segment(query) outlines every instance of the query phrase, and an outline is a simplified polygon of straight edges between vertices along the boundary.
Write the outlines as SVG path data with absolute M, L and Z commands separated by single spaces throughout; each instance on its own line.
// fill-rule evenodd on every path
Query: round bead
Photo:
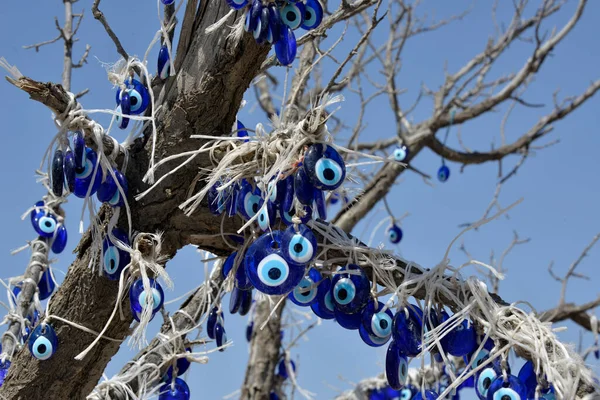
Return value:
M 394 317 L 392 329 L 392 335 L 400 351 L 409 356 L 413 357 L 419 354 L 420 350 L 421 341 L 422 321 L 417 310 L 419 308 L 413 305 L 410 305 L 402 309 L 397 312 Z
M 161 387 L 159 391 L 159 400 L 190 400 L 190 392 L 189 388 L 187 384 L 182 378 L 177 378 L 173 381 L 165 382 Z
M 401 353 L 395 341 L 391 341 L 389 345 L 386 354 L 386 359 L 385 370 L 386 378 L 390 387 L 397 390 L 401 390 L 407 382 L 408 374 L 408 361 L 407 356 Z
M 182 375 L 187 371 L 191 364 L 191 362 L 185 357 L 179 357 L 176 362 L 177 372 L 177 376 L 181 376 Z M 173 372 L 173 366 L 170 366 L 165 375 L 165 381 L 167 382 L 171 382 L 173 378 L 172 376 Z M 186 348 L 186 353 L 190 353 L 192 352 L 191 348 Z
M 389 309 L 384 312 L 381 312 L 384 306 L 383 302 L 375 301 L 369 301 L 362 313 L 362 324 L 363 326 L 369 334 L 385 340 L 384 343 L 388 341 L 392 334 L 393 314 Z
M 347 314 L 358 313 L 366 305 L 369 299 L 370 282 L 362 269 L 355 265 L 351 264 L 339 270 L 341 271 L 332 278 L 332 296 L 335 309 Z M 351 271 L 359 271 L 359 274 L 353 274 L 345 273 L 342 271 Z
M 420 391 L 416 393 L 412 400 L 437 400 L 439 395 L 435 392 L 430 390 L 425 390 L 423 395 Z
M 35 230 L 40 236 L 48 238 L 54 236 L 55 233 L 58 227 L 57 217 L 50 211 L 44 208 L 45 205 L 43 201 L 40 201 L 35 204 L 35 208 L 31 211 L 30 216 L 31 221 L 32 225 Z
M 351 330 L 357 330 L 361 327 L 362 323 L 362 316 L 360 312 L 349 314 L 344 313 L 334 306 L 334 313 L 336 321 L 339 325 L 346 329 Z
M 311 183 L 314 187 L 323 190 L 334 190 L 341 186 L 344 181 L 346 173 L 345 163 L 337 151 L 331 146 L 323 144 L 313 144 L 306 152 L 304 158 L 303 166 L 307 176 Z
M 102 177 L 102 169 L 100 165 L 97 165 L 98 159 L 96 152 L 90 148 L 85 148 L 85 164 L 81 170 L 76 171 L 74 190 L 74 195 L 80 198 L 85 198 L 89 192 L 90 196 L 96 193 L 97 190 L 101 183 Z
M 311 267 L 308 273 L 294 289 L 293 291 L 288 294 L 288 298 L 294 303 L 303 307 L 312 305 L 318 301 L 320 291 L 322 292 L 325 285 L 320 284 L 322 277 L 319 271 Z
M 108 234 L 103 241 L 103 267 L 105 275 L 112 280 L 118 280 L 122 271 L 131 261 L 130 253 L 117 247 Z M 117 240 L 123 243 L 125 246 L 129 246 L 130 244 L 127 234 L 119 228 L 113 228 L 112 235 Z
M 387 236 L 391 243 L 396 244 L 400 242 L 403 236 L 403 232 L 402 232 L 401 228 L 394 224 L 392 224 L 387 230 Z
M 40 324 L 30 334 L 28 341 L 28 346 L 31 353 L 37 360 L 47 360 L 58 350 L 58 339 L 53 327 L 49 324 Z
M 129 292 L 130 304 L 133 316 L 138 321 L 149 299 L 147 296 L 148 294 L 145 289 L 142 279 L 137 279 L 131 286 Z M 152 313 L 152 317 L 162 306 L 164 302 L 164 292 L 160 284 L 155 280 L 149 277 L 149 283 L 151 290 L 152 298 L 151 296 Z
M 305 265 L 311 262 L 315 257 L 317 253 L 317 240 L 314 234 L 306 225 L 301 224 L 299 225 L 291 225 L 285 230 L 281 236 L 281 246 L 284 259 L 290 264 Z
M 307 0 L 305 5 L 305 9 L 303 21 L 301 27 L 306 30 L 310 30 L 316 28 L 321 24 L 323 17 L 323 8 L 318 0 Z
M 442 165 L 438 170 L 437 175 L 439 181 L 442 182 L 446 182 L 448 179 L 450 175 L 450 171 L 448 167 L 446 165 Z
M 460 325 L 459 325 L 446 335 L 441 341 L 443 348 L 451 355 L 459 357 L 468 355 L 477 348 L 476 341 L 476 333 L 472 323 L 470 323 L 466 320 L 463 320 Z
M 507 381 L 505 381 L 501 373 L 491 384 L 488 391 L 487 398 L 489 400 L 527 400 L 527 392 L 526 388 L 518 378 L 510 374 Z
M 130 114 L 135 115 L 140 115 L 144 113 L 150 102 L 150 97 L 148 89 L 139 81 L 135 79 L 131 78 L 125 81 L 124 83 L 126 87 L 126 92 L 129 96 L 130 100 Z M 120 105 L 121 95 L 121 89 L 119 88 L 116 94 L 116 103 Z
M 289 368 L 284 359 L 282 359 L 278 364 L 277 370 L 277 374 L 284 379 L 288 378 L 290 374 L 288 368 Z M 289 365 L 294 373 L 296 372 L 296 368 L 295 364 L 293 360 L 289 360 Z

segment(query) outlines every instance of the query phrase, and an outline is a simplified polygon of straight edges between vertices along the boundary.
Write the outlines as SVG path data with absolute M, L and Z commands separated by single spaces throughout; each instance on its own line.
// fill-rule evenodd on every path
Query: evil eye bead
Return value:
M 273 203 L 268 200 L 265 206 L 262 198 L 259 204 L 259 210 L 257 218 L 258 224 L 262 231 L 266 231 L 271 228 L 271 224 L 275 224 L 276 212 L 276 208 Z
M 505 382 L 503 375 L 499 374 L 491 384 L 487 396 L 488 400 L 527 400 L 527 390 L 521 381 L 516 377 L 510 374 Z
M 322 280 L 318 287 L 317 297 L 315 302 L 311 304 L 311 309 L 315 315 L 323 319 L 330 320 L 335 318 L 334 308 L 332 299 L 332 295 L 330 290 L 331 284 L 331 278 L 327 278 Z
M 314 144 L 306 152 L 303 165 L 307 175 L 312 185 L 316 188 L 323 190 L 333 190 L 341 186 L 345 178 L 346 172 L 344 161 L 336 150 L 331 146 L 323 144 Z
M 159 51 L 157 63 L 157 69 L 159 77 L 164 80 L 168 78 L 170 74 L 170 60 L 168 48 L 166 45 L 162 45 Z
M 226 200 L 227 193 L 223 190 L 219 191 L 218 189 L 221 185 L 218 183 L 211 187 L 207 193 L 207 199 L 209 211 L 214 215 L 220 215 L 226 210 L 227 206 L 227 198 Z
M 502 373 L 499 364 L 492 362 L 487 368 L 483 369 L 476 375 L 475 380 L 475 388 L 477 396 L 481 400 L 487 400 L 489 390 L 492 384 L 498 376 L 502 377 Z
M 281 231 L 272 231 L 264 234 L 255 241 L 248 249 L 245 256 L 246 273 L 251 283 L 255 286 L 257 290 L 270 295 L 279 295 L 286 294 L 293 290 L 300 282 L 304 276 L 305 267 L 295 264 L 288 263 L 283 255 L 282 246 L 282 237 L 283 235 Z
M 320 272 L 314 268 L 311 268 L 308 273 L 296 287 L 287 297 L 294 303 L 300 306 L 309 306 L 318 300 L 318 286 L 322 279 Z
M 301 204 L 308 205 L 312 205 L 314 200 L 314 188 L 311 183 L 308 176 L 303 168 L 299 168 L 294 175 L 294 190 L 296 197 Z
M 75 184 L 75 179 L 76 175 L 75 168 L 76 170 L 74 154 L 71 149 L 67 148 L 65 152 L 64 161 L 63 167 L 66 185 L 69 191 L 73 192 Z
M 51 174 L 51 181 L 52 191 L 54 195 L 58 197 L 62 196 L 63 191 L 64 187 L 64 154 L 61 149 L 57 149 L 54 154 L 52 163 Z
M 301 224 L 289 226 L 283 233 L 282 240 L 283 257 L 290 263 L 292 263 L 304 265 L 310 263 L 316 255 L 317 249 L 317 240 L 313 232 L 305 225 Z
M 51 212 L 44 210 L 44 201 L 40 201 L 36 203 L 35 208 L 31 213 L 31 219 L 32 225 L 35 230 L 40 236 L 48 238 L 53 236 L 58 226 L 58 223 L 56 218 Z
M 525 388 L 526 392 L 526 399 L 534 399 L 536 390 L 538 383 L 534 365 L 532 361 L 527 361 L 520 370 L 518 374 L 518 378 Z M 544 398 L 543 396 L 540 398 Z
M 267 40 L 269 30 L 268 25 L 269 27 L 269 12 L 267 7 L 263 7 L 256 27 L 253 32 L 253 36 L 257 43 L 261 44 Z
M 190 391 L 189 387 L 185 381 L 180 378 L 176 378 L 174 381 L 170 380 L 166 382 L 160 387 L 158 400 L 190 400 Z
M 82 169 L 76 172 L 74 191 L 73 190 L 74 195 L 80 198 L 85 198 L 89 191 L 90 196 L 96 193 L 97 190 L 101 183 L 102 177 L 102 169 L 98 164 L 98 158 L 96 152 L 90 148 L 85 148 L 86 156 L 86 160 Z
M 217 307 L 214 307 L 210 312 L 207 319 L 207 334 L 210 339 L 215 339 L 214 334 L 216 324 L 219 323 L 222 325 L 224 324 L 224 314 L 219 311 Z
M 137 279 L 131 286 L 129 293 L 131 307 L 134 318 L 139 321 L 139 318 L 143 311 L 149 299 L 148 294 L 144 288 L 143 281 L 142 279 Z M 152 314 L 154 315 L 162 306 L 164 302 L 164 292 L 160 284 L 155 280 L 149 277 L 149 283 L 151 290 L 151 294 Z
M 281 198 L 279 206 L 280 211 L 291 211 L 294 207 L 295 192 L 294 183 L 294 176 L 288 176 L 284 181 L 284 193 L 281 193 Z M 278 188 L 278 194 L 280 194 L 280 190 Z
M 406 356 L 399 351 L 398 347 L 393 340 L 389 345 L 386 354 L 385 372 L 388 383 L 393 389 L 400 390 L 406 385 L 408 374 L 408 361 Z M 409 397 L 409 399 L 413 396 Z
M 365 273 L 357 266 L 352 264 L 342 268 L 341 273 L 336 274 L 332 280 L 332 295 L 334 306 L 337 310 L 347 314 L 357 313 L 362 310 L 369 300 L 369 292 L 370 286 L 369 281 Z M 359 274 L 342 273 L 349 270 L 358 271 Z
M 277 58 L 281 65 L 286 66 L 290 65 L 294 60 L 296 56 L 297 50 L 297 44 L 295 35 L 291 28 L 283 23 L 283 20 L 282 22 L 279 40 L 275 41 L 275 53 Z
M 293 30 L 299 28 L 303 22 L 303 19 L 306 12 L 305 7 L 303 3 L 299 2 L 287 1 L 280 9 L 280 16 L 283 23 Z
M 97 190 L 96 195 L 97 199 L 102 202 L 107 202 L 113 197 L 117 190 L 117 186 L 111 174 L 107 172 L 104 182 L 101 183 Z
M 233 253 L 229 255 L 223 264 L 222 271 L 222 275 L 223 279 L 227 278 L 227 277 L 231 271 L 234 267 L 235 259 L 237 255 L 237 252 L 233 252 Z
M 389 309 L 384 312 L 381 311 L 385 305 L 381 302 L 377 301 L 369 301 L 362 313 L 362 323 L 364 327 L 369 334 L 383 339 L 387 342 L 392 334 L 393 313 Z
M 220 323 L 216 323 L 214 331 L 214 335 L 216 342 L 217 347 L 222 347 L 227 341 L 227 338 L 224 326 Z M 219 351 L 222 352 L 226 349 L 220 348 Z
M 132 78 L 125 81 L 126 89 L 126 93 L 128 93 L 130 101 L 130 113 L 134 115 L 139 115 L 144 113 L 149 104 L 150 100 L 150 96 L 147 88 L 139 81 Z M 117 104 L 121 104 L 121 89 L 119 89 L 116 96 Z
M 360 312 L 352 313 L 345 313 L 341 311 L 336 307 L 334 305 L 334 313 L 335 319 L 338 324 L 345 329 L 352 330 L 358 330 L 362 325 L 362 315 Z
M 305 9 L 303 21 L 301 25 L 302 29 L 308 30 L 313 29 L 319 26 L 322 21 L 323 15 L 323 8 L 318 0 L 307 0 L 305 5 Z
M 38 287 L 39 299 L 42 300 L 49 298 L 54 291 L 56 286 L 54 279 L 49 269 L 46 269 L 43 273 L 38 283 Z
M 238 312 L 240 316 L 244 316 L 247 315 L 250 310 L 252 303 L 252 290 L 244 290 L 246 291 L 242 291 L 242 297 L 240 306 Z
M 113 243 L 112 239 L 107 235 L 103 241 L 103 267 L 105 275 L 112 280 L 118 280 L 122 271 L 130 263 L 130 254 L 126 251 L 122 250 Z M 119 241 L 129 247 L 130 243 L 127 234 L 118 228 L 112 230 L 112 235 Z
M 40 324 L 31 333 L 28 340 L 28 346 L 31 353 L 37 360 L 47 360 L 57 351 L 58 345 L 58 338 L 52 326 L 48 324 Z
M 177 368 L 176 372 L 177 376 L 181 376 L 187 371 L 191 364 L 191 362 L 185 357 L 179 357 L 176 362 L 176 368 Z M 173 379 L 173 366 L 170 366 L 165 375 L 166 378 L 165 381 L 170 383 Z M 185 348 L 187 354 L 192 352 L 191 348 Z
M 281 36 L 281 32 L 283 28 L 283 23 L 278 9 L 275 3 L 270 3 L 268 7 L 269 15 L 269 23 L 268 27 L 269 31 L 268 34 L 267 39 L 270 43 L 274 43 L 278 42 Z
M 123 92 L 116 110 L 117 114 L 115 117 L 115 121 L 120 129 L 126 129 L 130 120 L 126 115 L 131 115 L 131 99 L 128 92 Z
M 389 341 L 389 337 L 383 338 L 373 335 L 367 331 L 364 325 L 360 325 L 358 329 L 359 330 L 359 334 L 364 343 L 372 347 L 380 347 L 384 345 Z
M 295 364 L 293 360 L 289 360 L 289 367 L 288 365 L 285 361 L 285 359 L 282 359 L 278 364 L 277 371 L 277 375 L 279 375 L 282 379 L 286 379 L 290 376 L 290 372 L 296 373 L 296 368 Z
M 261 15 L 263 6 L 261 0 L 253 0 L 252 4 L 249 10 L 246 11 L 246 18 L 244 27 L 244 31 L 253 33 L 260 22 Z
M 241 216 L 247 220 L 249 220 L 257 214 L 260 209 L 261 197 L 260 189 L 256 188 L 253 189 L 248 182 L 244 181 L 240 190 L 237 201 L 238 201 L 237 209 Z
M 450 171 L 448 167 L 446 165 L 442 165 L 438 170 L 437 175 L 439 181 L 442 182 L 446 182 L 448 179 L 450 175 Z
M 438 395 L 435 391 L 427 390 L 425 390 L 423 395 L 419 390 L 412 399 L 413 400 L 437 400 L 439 396 Z
M 396 244 L 400 242 L 403 236 L 403 232 L 402 232 L 401 228 L 394 224 L 392 224 L 387 230 L 387 236 L 391 243 Z
M 413 309 L 414 305 L 409 305 L 409 307 L 399 310 L 395 315 L 393 320 L 392 331 L 393 338 L 397 344 L 400 351 L 409 356 L 413 357 L 419 354 L 420 350 L 421 341 L 422 319 L 419 318 L 419 314 Z
M 476 340 L 476 333 L 472 323 L 470 325 L 467 320 L 463 320 L 460 324 L 444 337 L 441 342 L 445 351 L 454 356 L 461 357 L 469 354 L 477 347 Z
M 393 153 L 393 157 L 395 161 L 402 162 L 408 157 L 409 152 L 407 146 L 403 145 L 396 148 Z
M 165 5 L 169 5 L 174 4 L 175 0 L 161 0 L 161 2 Z
M 413 397 L 417 392 L 417 388 L 411 385 L 407 385 L 402 389 L 400 391 L 400 395 L 399 400 L 411 400 Z
M 248 5 L 249 1 L 247 0 L 226 0 L 228 5 L 232 8 L 236 10 L 242 9 L 243 8 Z
M 235 272 L 235 280 L 234 282 L 236 287 L 241 290 L 251 290 L 253 287 L 253 283 L 249 280 L 246 263 L 244 257 L 242 257 L 238 266 Z
M 84 168 L 85 162 L 86 161 L 85 142 L 83 134 L 80 130 L 73 133 L 73 149 L 74 157 L 75 161 L 76 171 L 79 171 Z
M 317 214 L 319 219 L 326 220 L 327 220 L 327 212 L 326 205 L 325 196 L 324 192 L 318 189 L 314 189 L 314 199 L 316 214 Z

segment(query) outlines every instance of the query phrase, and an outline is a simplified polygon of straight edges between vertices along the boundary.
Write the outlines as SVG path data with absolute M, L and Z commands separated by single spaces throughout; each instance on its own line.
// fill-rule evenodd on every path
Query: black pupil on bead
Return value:
M 296 243 L 293 248 L 296 253 L 300 253 L 303 249 L 303 248 L 302 244 L 298 243 Z
M 110 260 L 110 269 L 114 269 L 115 268 L 115 264 L 116 264 L 115 260 Z
M 510 396 L 508 395 L 503 395 L 501 399 L 502 400 L 512 400 Z
M 280 278 L 281 276 L 281 272 L 279 269 L 273 268 L 269 270 L 268 275 L 271 279 L 276 280 Z
M 348 294 L 346 289 L 340 289 L 338 293 L 338 298 L 341 300 L 345 300 L 347 298 Z
M 296 20 L 296 13 L 293 11 L 288 11 L 286 14 L 286 18 L 290 21 L 292 22 Z
M 131 97 L 130 100 L 131 105 L 136 105 L 137 103 L 137 98 L 135 97 Z
M 45 353 L 47 349 L 46 350 L 46 345 L 44 344 L 40 344 L 38 347 L 38 352 L 43 353 Z
M 488 389 L 491 384 L 491 379 L 489 378 L 485 378 L 485 379 L 483 383 L 483 387 L 486 389 Z
M 330 180 L 334 179 L 335 175 L 334 171 L 330 168 L 326 168 L 323 172 L 324 177 L 328 180 Z
M 264 214 L 261 214 L 260 216 L 260 220 L 263 221 L 265 220 L 265 218 Z
M 256 203 L 255 202 L 252 206 L 252 209 L 254 213 L 257 213 L 259 208 L 258 204 Z
M 402 365 L 401 370 L 402 375 L 405 375 L 406 373 L 406 366 L 404 365 Z
M 388 327 L 388 322 L 385 320 L 381 320 L 379 324 L 380 326 L 380 328 L 385 329 Z
M 287 213 L 292 217 L 295 215 L 295 208 L 293 208 Z
M 53 226 L 52 225 L 50 221 L 46 221 L 44 224 L 45 226 L 49 228 L 49 227 Z
M 306 10 L 305 15 L 305 20 L 310 20 L 312 16 L 311 12 L 309 11 L 311 10 Z

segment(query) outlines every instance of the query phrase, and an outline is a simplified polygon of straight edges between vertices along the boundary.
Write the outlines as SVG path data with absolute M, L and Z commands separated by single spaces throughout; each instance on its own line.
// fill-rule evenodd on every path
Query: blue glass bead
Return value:
M 437 400 L 439 395 L 435 392 L 430 390 L 425 390 L 423 395 L 420 391 L 416 393 L 412 399 L 413 400 Z
M 215 326 L 214 332 L 214 336 L 216 341 L 217 348 L 222 346 L 227 342 L 227 338 L 226 333 L 224 327 L 221 323 L 217 322 Z M 219 351 L 222 352 L 226 349 L 220 347 Z
M 359 330 L 359 334 L 364 343 L 372 347 L 380 347 L 384 345 L 389 341 L 389 337 L 383 338 L 373 335 L 366 330 L 363 324 L 361 324 L 358 329 Z
M 370 283 L 364 271 L 356 265 L 350 264 L 339 271 L 332 279 L 332 297 L 335 309 L 347 314 L 357 313 L 361 311 L 367 303 L 369 299 Z M 359 272 L 359 274 L 343 273 L 350 270 Z
M 244 8 L 249 2 L 248 0 L 226 0 L 227 4 L 232 8 L 237 10 L 240 9 Z
M 487 398 L 489 400 L 527 400 L 527 390 L 521 381 L 516 377 L 512 375 L 508 375 L 508 379 L 505 383 L 504 378 L 501 373 L 491 384 L 488 391 Z
M 118 280 L 122 271 L 131 262 L 130 253 L 117 247 L 108 235 L 103 239 L 103 267 L 105 275 L 112 280 Z M 131 245 L 130 244 L 127 234 L 119 228 L 115 228 L 112 232 L 113 236 L 127 246 Z
M 341 311 L 334 306 L 334 313 L 335 319 L 338 324 L 345 329 L 352 330 L 358 330 L 362 325 L 362 316 L 360 310 L 355 313 L 348 314 Z
M 332 147 L 328 145 L 318 143 L 311 146 L 305 154 L 303 165 L 305 171 L 312 185 L 316 188 L 323 190 L 334 190 L 341 186 L 344 181 L 346 173 L 345 163 L 337 151 Z
M 51 175 L 51 181 L 52 191 L 54 195 L 58 197 L 62 196 L 64 185 L 64 154 L 61 149 L 57 149 L 54 154 L 52 162 Z
M 311 305 L 311 309 L 315 315 L 323 319 L 329 320 L 335 318 L 333 302 L 332 303 L 331 284 L 331 278 L 328 277 L 322 280 L 318 288 L 316 301 Z
M 409 305 L 409 307 L 400 310 L 395 314 L 393 322 L 392 333 L 393 337 L 401 351 L 405 354 L 412 357 L 418 355 L 420 351 L 422 323 L 413 305 Z
M 494 347 L 494 341 L 488 338 L 484 345 L 482 349 L 476 353 L 476 352 L 479 347 L 478 343 L 472 353 L 467 356 L 464 356 L 465 363 L 470 365 L 474 368 L 480 365 L 484 361 L 489 358 L 489 354 Z
M 323 220 L 327 220 L 327 210 L 326 205 L 325 196 L 324 192 L 318 189 L 314 189 L 314 194 L 315 208 L 318 215 L 318 218 Z
M 408 376 L 408 361 L 406 356 L 401 353 L 395 341 L 391 341 L 387 349 L 386 355 L 385 372 L 387 381 L 391 388 L 398 390 L 401 390 L 406 384 Z
M 115 169 L 114 172 L 117 179 L 117 183 L 118 183 L 117 189 L 113 195 L 108 201 L 109 205 L 114 208 L 124 206 L 126 197 L 128 193 L 128 184 L 126 179 L 124 175 L 119 171 Z M 125 197 L 120 193 L 122 189 L 123 193 L 124 193 Z M 119 190 L 119 185 L 121 190 Z
M 495 360 L 485 368 L 481 370 L 476 374 L 475 379 L 475 390 L 477 395 L 480 400 L 487 400 L 488 393 L 491 385 L 494 380 L 498 377 L 502 377 L 502 372 L 499 361 Z
M 233 269 L 235 261 L 235 257 L 237 256 L 237 252 L 233 252 L 233 253 L 229 255 L 223 264 L 222 271 L 221 270 L 223 279 L 227 278 L 227 277 Z
M 158 56 L 157 65 L 158 76 L 163 80 L 168 78 L 170 74 L 170 60 L 168 48 L 165 44 L 160 48 Z
M 403 145 L 396 148 L 393 153 L 393 157 L 395 161 L 402 162 L 408 157 L 409 151 L 407 147 L 408 146 Z
M 314 201 L 314 188 L 311 183 L 304 169 L 302 168 L 298 168 L 294 175 L 294 190 L 296 197 L 301 204 L 308 205 L 312 205 Z
M 7 360 L 3 362 L 0 362 L 0 387 L 1 387 L 5 379 L 9 369 L 11 365 L 11 361 Z
M 293 291 L 288 294 L 288 298 L 294 303 L 300 306 L 309 306 L 318 301 L 319 290 L 323 291 L 324 285 L 320 285 L 322 277 L 319 271 L 311 267 L 308 273 Z
M 476 333 L 472 323 L 470 325 L 467 320 L 463 320 L 462 323 L 455 328 L 444 337 L 441 341 L 443 347 L 445 351 L 454 356 L 460 357 L 467 355 L 477 348 L 476 341 Z
M 75 162 L 74 155 L 71 149 L 67 147 L 64 158 L 64 165 L 63 165 L 66 184 L 70 192 L 74 191 L 76 173 L 75 170 Z
M 191 364 L 191 362 L 185 357 L 179 357 L 176 362 L 177 372 L 177 376 L 181 376 L 182 375 L 187 371 Z M 171 382 L 173 379 L 173 366 L 170 366 L 167 371 L 165 375 L 166 379 L 164 380 L 167 382 Z M 187 353 L 191 353 L 192 352 L 191 348 L 187 348 L 185 349 Z
M 391 243 L 396 244 L 400 242 L 403 236 L 403 233 L 400 227 L 394 224 L 392 224 L 387 230 L 387 236 Z
M 60 254 L 66 248 L 68 236 L 67 235 L 67 229 L 63 224 L 59 224 L 54 234 L 51 247 L 52 252 L 56 254 Z
M 267 192 L 271 194 L 269 194 L 269 201 L 276 205 L 284 204 L 284 202 L 288 202 L 287 206 L 290 208 L 293 201 L 293 185 L 292 187 L 292 191 L 290 194 L 291 200 L 285 198 L 288 197 L 287 190 L 288 180 L 293 180 L 292 176 L 287 178 L 276 180 L 278 179 L 274 178 L 269 182 Z
M 446 165 L 442 165 L 438 170 L 437 175 L 439 181 L 442 182 L 446 182 L 448 179 L 450 175 L 450 171 L 448 167 Z
M 246 339 L 249 343 L 251 341 L 253 329 L 254 323 L 250 321 L 246 327 Z
M 237 201 L 240 190 L 237 184 L 232 184 L 234 185 L 231 185 L 228 191 L 229 198 L 226 202 L 227 206 L 227 212 L 229 217 L 235 216 L 237 213 Z M 242 242 L 243 244 L 243 239 Z
M 230 297 L 229 308 L 229 312 L 232 314 L 236 314 L 239 309 L 241 305 L 242 299 L 242 293 L 244 292 L 236 287 L 234 287 L 231 292 Z
M 208 190 L 207 195 L 207 199 L 209 211 L 214 215 L 221 215 L 227 208 L 227 192 L 223 190 L 219 191 L 218 189 L 221 185 L 217 183 Z
M 268 5 L 269 17 L 269 29 L 267 39 L 270 43 L 275 43 L 279 40 L 281 36 L 281 32 L 283 24 L 279 11 L 275 3 L 271 3 Z
M 439 311 L 432 307 L 431 307 L 429 311 L 424 318 L 426 327 L 429 332 L 434 329 L 447 320 L 449 316 L 446 311 L 442 309 Z
M 522 383 L 526 389 L 526 393 L 527 399 L 534 399 L 536 390 L 538 384 L 534 366 L 532 361 L 527 361 L 520 370 L 518 374 L 518 378 Z
M 142 313 L 147 300 L 147 294 L 144 288 L 142 279 L 137 279 L 131 286 L 129 292 L 130 304 L 133 316 L 138 322 L 140 316 Z M 164 302 L 164 292 L 160 284 L 155 280 L 149 277 L 149 282 L 152 292 L 152 317 L 162 306 Z
M 219 323 L 222 325 L 224 324 L 224 314 L 219 311 L 217 307 L 214 307 L 210 312 L 207 319 L 207 334 L 210 339 L 215 339 L 214 334 L 216 324 Z
M 362 313 L 362 325 L 369 334 L 378 338 L 386 340 L 382 343 L 385 343 L 389 340 L 392 334 L 393 313 L 388 308 L 385 312 L 381 312 L 384 306 L 382 302 L 370 300 L 367 304 Z
M 52 237 L 54 234 L 58 226 L 57 220 L 53 213 L 44 209 L 44 205 L 45 205 L 43 201 L 38 201 L 35 205 L 36 208 L 31 211 L 30 216 L 31 222 L 33 227 L 38 234 L 43 237 Z
M 294 176 L 287 176 L 284 181 L 285 186 L 285 191 L 282 196 L 280 203 L 280 210 L 289 211 L 293 209 L 295 195 L 294 182 Z
M 280 400 L 280 397 L 275 393 L 277 392 L 271 391 L 269 395 L 269 400 Z
M 308 30 L 313 29 L 317 27 L 321 24 L 323 17 L 323 8 L 318 0 L 307 0 L 305 5 L 305 9 L 303 21 L 301 25 L 302 29 Z
M 187 384 L 182 378 L 177 378 L 173 381 L 165 382 L 161 387 L 159 391 L 159 400 L 190 400 L 190 392 L 189 388 Z
M 72 138 L 73 142 L 73 150 L 75 163 L 76 171 L 83 169 L 85 164 L 86 159 L 85 144 L 85 140 L 82 131 L 75 131 Z
M 31 353 L 37 360 L 47 360 L 58 350 L 58 339 L 53 327 L 49 324 L 39 324 L 30 334 L 28 341 L 28 346 Z
M 249 220 L 256 215 L 260 208 L 261 198 L 261 190 L 257 187 L 253 188 L 245 179 L 241 185 L 237 200 L 237 211 L 244 219 Z
M 370 392 L 369 396 L 369 400 L 388 400 L 388 396 L 385 390 L 385 388 L 380 388 L 382 389 L 374 389 Z M 394 396 L 390 398 L 394 399 Z
M 123 92 L 116 109 L 115 121 L 120 129 L 126 129 L 129 123 L 130 119 L 124 115 L 131 115 L 131 100 L 130 96 L 128 92 Z
M 242 297 L 241 304 L 238 312 L 240 316 L 244 316 L 247 315 L 250 310 L 252 303 L 252 290 L 246 290 L 241 293 Z
M 246 11 L 246 17 L 245 21 L 244 30 L 247 32 L 253 33 L 258 25 L 260 20 L 261 15 L 263 6 L 261 0 L 253 0 L 252 4 L 249 10 Z
M 245 258 L 246 272 L 251 283 L 255 286 L 257 290 L 270 295 L 280 295 L 289 293 L 295 287 L 298 285 L 304 276 L 305 267 L 295 264 L 288 263 L 284 257 L 282 247 L 282 237 L 283 235 L 281 231 L 266 232 L 254 242 L 248 249 Z
M 102 182 L 98 188 L 96 195 L 97 199 L 101 202 L 107 202 L 113 197 L 117 190 L 117 186 L 111 173 L 107 173 L 104 182 Z
M 294 33 L 291 28 L 282 23 L 279 40 L 275 41 L 275 50 L 276 56 L 281 65 L 286 66 L 290 65 L 294 60 L 296 56 L 297 48 L 297 44 L 296 39 Z
M 165 5 L 169 5 L 174 4 L 175 0 L 161 0 L 161 2 Z
M 315 257 L 317 253 L 317 240 L 310 228 L 303 224 L 291 225 L 285 230 L 281 236 L 282 253 L 285 260 L 289 263 L 305 265 L 311 262 Z
M 130 101 L 130 114 L 137 115 L 143 114 L 148 106 L 150 101 L 150 96 L 147 88 L 139 81 L 135 79 L 131 78 L 125 81 L 126 90 L 129 95 Z M 121 89 L 117 90 L 116 98 L 117 104 L 120 104 L 121 95 L 120 97 Z
M 44 300 L 51 296 L 55 289 L 56 285 L 49 269 L 46 269 L 41 276 L 39 283 L 38 281 L 39 297 L 40 300 Z
M 267 231 L 271 229 L 271 225 L 275 225 L 276 213 L 276 207 L 271 201 L 267 201 L 266 207 L 264 205 L 265 203 L 263 199 L 261 199 L 259 205 L 259 212 L 257 217 L 257 221 L 259 226 L 262 231 Z
M 247 265 L 244 257 L 242 257 L 238 266 L 235 273 L 235 286 L 242 290 L 250 290 L 254 287 L 253 284 L 248 277 Z
M 304 17 L 305 13 L 305 7 L 303 3 L 291 1 L 283 2 L 283 7 L 279 8 L 280 13 L 281 21 L 291 29 L 294 30 L 300 27 L 303 22 Z
M 269 26 L 269 11 L 267 7 L 263 7 L 256 27 L 253 32 L 253 36 L 257 43 L 261 44 L 268 40 Z
M 288 378 L 290 374 L 288 368 L 284 359 L 283 359 L 278 363 L 277 372 L 278 370 L 277 375 L 278 375 L 284 379 Z M 296 368 L 295 364 L 293 360 L 289 360 L 289 365 L 291 366 L 291 370 L 295 373 L 296 372 Z
M 98 160 L 96 152 L 90 148 L 86 148 L 86 159 L 84 167 L 80 172 L 76 172 L 75 184 L 73 194 L 80 198 L 85 198 L 91 185 L 90 196 L 96 193 L 97 190 L 101 183 L 102 177 L 102 169 L 99 164 L 97 168 L 96 167 Z M 96 168 L 96 172 L 94 175 L 94 170 Z
M 245 125 L 239 120 L 237 120 L 237 136 L 240 137 L 248 137 L 248 132 L 246 129 Z M 243 141 L 245 142 L 249 142 L 248 138 Z

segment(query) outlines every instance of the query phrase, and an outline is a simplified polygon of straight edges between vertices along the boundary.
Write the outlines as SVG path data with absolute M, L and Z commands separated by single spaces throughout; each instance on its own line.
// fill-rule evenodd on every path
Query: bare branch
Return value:
M 129 55 L 124 49 L 120 41 L 108 23 L 104 15 L 98 8 L 100 0 L 94 0 L 92 7 L 92 11 L 94 18 L 100 22 L 115 45 L 117 51 L 125 60 L 129 60 Z

